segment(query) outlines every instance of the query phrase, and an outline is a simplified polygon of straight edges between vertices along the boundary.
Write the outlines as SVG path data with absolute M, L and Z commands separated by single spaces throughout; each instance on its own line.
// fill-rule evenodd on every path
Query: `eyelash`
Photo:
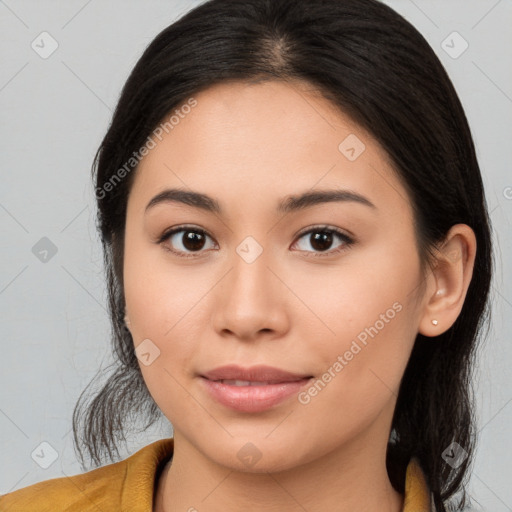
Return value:
M 336 234 L 344 243 L 343 245 L 336 249 L 320 253 L 313 253 L 306 257 L 327 257 L 335 255 L 350 249 L 355 242 L 355 240 L 339 230 L 325 225 L 321 225 L 319 226 L 315 226 L 298 234 L 297 239 L 301 238 L 305 235 L 317 232 L 327 232 Z M 205 235 L 213 239 L 207 232 L 200 228 L 197 228 L 193 226 L 182 225 L 173 228 L 163 233 L 161 237 L 157 241 L 157 243 L 162 245 L 164 249 L 181 258 L 196 258 L 201 257 L 201 251 L 190 254 L 184 254 L 169 247 L 164 244 L 171 236 L 182 231 L 184 232 L 188 231 Z M 307 253 L 312 251 L 303 251 Z

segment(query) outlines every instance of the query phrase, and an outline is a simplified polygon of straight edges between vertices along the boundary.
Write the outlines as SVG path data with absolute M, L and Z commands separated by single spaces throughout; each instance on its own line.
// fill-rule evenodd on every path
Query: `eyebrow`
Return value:
M 308 191 L 299 195 L 286 197 L 277 205 L 277 212 L 282 213 L 294 212 L 325 203 L 336 202 L 355 202 L 369 207 L 376 210 L 378 209 L 369 199 L 353 191 L 337 189 L 335 190 L 328 189 L 326 190 L 320 190 Z M 166 189 L 151 199 L 145 209 L 146 212 L 158 204 L 176 202 L 188 205 L 205 211 L 222 215 L 223 211 L 219 202 L 215 199 L 205 194 L 197 192 L 180 189 Z

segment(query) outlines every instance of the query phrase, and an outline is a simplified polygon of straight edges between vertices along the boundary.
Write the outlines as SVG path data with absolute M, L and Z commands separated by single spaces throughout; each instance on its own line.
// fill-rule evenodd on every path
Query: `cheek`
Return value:
M 138 240 L 131 240 L 127 235 L 124 268 L 124 289 L 127 309 L 130 317 L 130 328 L 135 348 L 148 347 L 151 354 L 149 366 L 144 364 L 144 358 L 139 358 L 139 365 L 145 382 L 154 400 L 169 418 L 174 416 L 174 410 L 182 410 L 190 396 L 183 386 L 188 378 L 187 370 L 194 368 L 193 362 L 197 352 L 197 340 L 201 339 L 199 328 L 206 325 L 207 319 L 203 318 L 204 304 L 201 299 L 212 286 L 201 272 L 191 266 L 178 267 L 170 264 L 163 249 Z
M 404 312 L 412 307 L 420 281 L 419 262 L 415 255 L 413 246 L 407 251 L 394 248 L 393 244 L 375 246 L 348 257 L 336 267 L 315 269 L 289 277 L 290 282 L 294 283 L 293 289 L 299 297 L 304 297 L 310 312 L 307 316 L 316 317 L 317 331 L 319 324 L 324 330 L 326 335 L 321 338 L 327 346 L 334 346 L 338 349 L 342 348 L 345 341 L 354 337 L 377 324 L 377 331 L 390 331 L 389 325 L 393 324 L 395 328 L 409 316 Z M 300 313 L 305 313 L 302 305 Z M 337 346 L 337 339 L 342 344 Z M 364 333 L 361 337 L 364 342 Z
M 167 254 L 163 247 L 145 240 L 140 236 L 127 234 L 125 248 L 124 275 L 124 290 L 127 309 L 129 313 L 135 343 L 144 338 L 154 338 L 163 341 L 175 335 L 175 331 L 181 326 L 182 320 L 188 316 L 195 314 L 194 308 L 207 290 L 206 282 L 200 279 L 193 266 L 179 266 L 171 264 L 171 256 Z
M 157 268 L 153 267 L 151 273 L 136 272 L 125 281 L 125 289 L 127 305 L 130 312 L 131 330 L 135 348 L 144 340 L 149 339 L 155 344 L 159 352 L 159 356 L 155 363 L 158 370 L 151 368 L 147 376 L 155 379 L 151 373 L 158 372 L 165 383 L 170 376 L 165 374 L 165 370 L 173 374 L 179 369 L 180 373 L 192 366 L 189 362 L 193 357 L 196 344 L 194 340 L 201 339 L 197 330 L 199 325 L 205 326 L 205 320 L 199 317 L 201 309 L 200 300 L 207 290 L 205 283 L 197 283 L 198 288 L 182 273 L 161 273 Z
M 407 306 L 401 302 L 392 302 L 381 299 L 366 304 L 346 303 L 347 310 L 350 306 L 351 326 L 347 328 L 346 322 L 339 320 L 344 315 L 338 312 L 338 323 L 334 323 L 335 317 L 330 320 L 337 332 L 336 337 L 332 336 L 316 337 L 317 345 L 310 347 L 311 353 L 309 359 L 319 361 L 317 378 L 298 399 L 302 406 L 305 421 L 309 418 L 323 418 L 318 427 L 323 435 L 334 442 L 347 438 L 368 427 L 385 410 L 387 415 L 391 413 L 414 340 L 414 333 L 409 327 Z M 392 293 L 390 300 L 395 297 Z
M 358 410 L 363 403 L 376 405 L 396 394 L 417 333 L 416 291 L 420 283 L 419 261 L 412 245 L 408 252 L 397 248 L 400 244 L 389 244 L 378 249 L 379 258 L 369 254 L 366 262 L 365 256 L 347 260 L 347 265 L 330 275 L 328 279 L 315 280 L 315 286 L 311 286 L 311 277 L 306 278 L 309 283 L 308 304 L 322 322 L 324 335 L 318 337 L 318 322 L 315 330 L 311 329 L 309 337 L 316 341 L 309 346 L 311 360 L 317 360 L 319 372 L 330 382 L 325 389 L 329 388 L 330 400 L 341 402 L 350 409 Z M 304 288 L 298 292 L 299 297 L 306 293 L 307 283 L 304 277 Z M 405 241 L 400 247 L 406 247 Z

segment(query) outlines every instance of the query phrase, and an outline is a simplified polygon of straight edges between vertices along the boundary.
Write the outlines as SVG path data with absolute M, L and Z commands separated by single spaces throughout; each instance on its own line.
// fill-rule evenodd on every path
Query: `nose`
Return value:
M 279 278 L 265 251 L 250 263 L 236 252 L 230 261 L 231 265 L 230 269 L 217 288 L 214 300 L 213 326 L 218 334 L 223 337 L 231 336 L 244 340 L 254 340 L 260 337 L 281 337 L 289 327 L 289 318 L 287 310 L 287 304 L 290 300 L 290 292 Z

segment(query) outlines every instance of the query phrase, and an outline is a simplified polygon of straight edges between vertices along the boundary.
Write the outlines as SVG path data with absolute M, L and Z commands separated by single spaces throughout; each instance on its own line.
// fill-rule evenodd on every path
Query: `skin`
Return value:
M 221 83 L 194 96 L 198 103 L 140 162 L 128 200 L 125 239 L 124 275 L 126 308 L 135 347 L 148 338 L 161 352 L 148 367 L 138 361 L 149 391 L 174 428 L 175 452 L 159 480 L 154 511 L 272 511 L 370 510 L 400 512 L 404 498 L 392 488 L 385 466 L 386 448 L 399 385 L 418 332 L 433 337 L 449 329 L 460 313 L 473 271 L 476 243 L 473 231 L 463 223 L 452 227 L 427 274 L 421 274 L 410 201 L 380 144 L 306 84 L 271 81 L 256 83 Z M 247 367 L 260 363 L 319 378 L 349 349 L 353 340 L 397 303 L 402 308 L 381 328 L 324 388 L 305 405 L 295 395 L 264 413 L 243 413 L 226 408 L 207 395 L 197 374 L 231 362 Z M 376 209 L 356 202 L 329 202 L 285 215 L 276 211 L 278 200 L 313 189 L 348 189 L 367 197 Z M 173 187 L 202 192 L 218 200 L 225 211 L 220 215 L 175 202 L 161 203 L 144 213 L 147 203 L 162 190 Z M 354 237 L 355 243 L 347 248 L 335 233 L 326 251 L 318 250 L 304 229 L 326 224 Z M 185 223 L 208 232 L 202 248 L 184 244 L 182 231 L 159 245 L 156 241 L 168 229 Z M 351 133 L 365 143 L 365 150 L 352 162 L 337 147 Z M 253 237 L 264 251 L 249 264 L 235 250 L 247 236 Z M 236 454 L 249 441 L 261 456 L 255 465 L 246 464 Z M 164 247 L 190 254 L 200 257 L 179 258 Z

